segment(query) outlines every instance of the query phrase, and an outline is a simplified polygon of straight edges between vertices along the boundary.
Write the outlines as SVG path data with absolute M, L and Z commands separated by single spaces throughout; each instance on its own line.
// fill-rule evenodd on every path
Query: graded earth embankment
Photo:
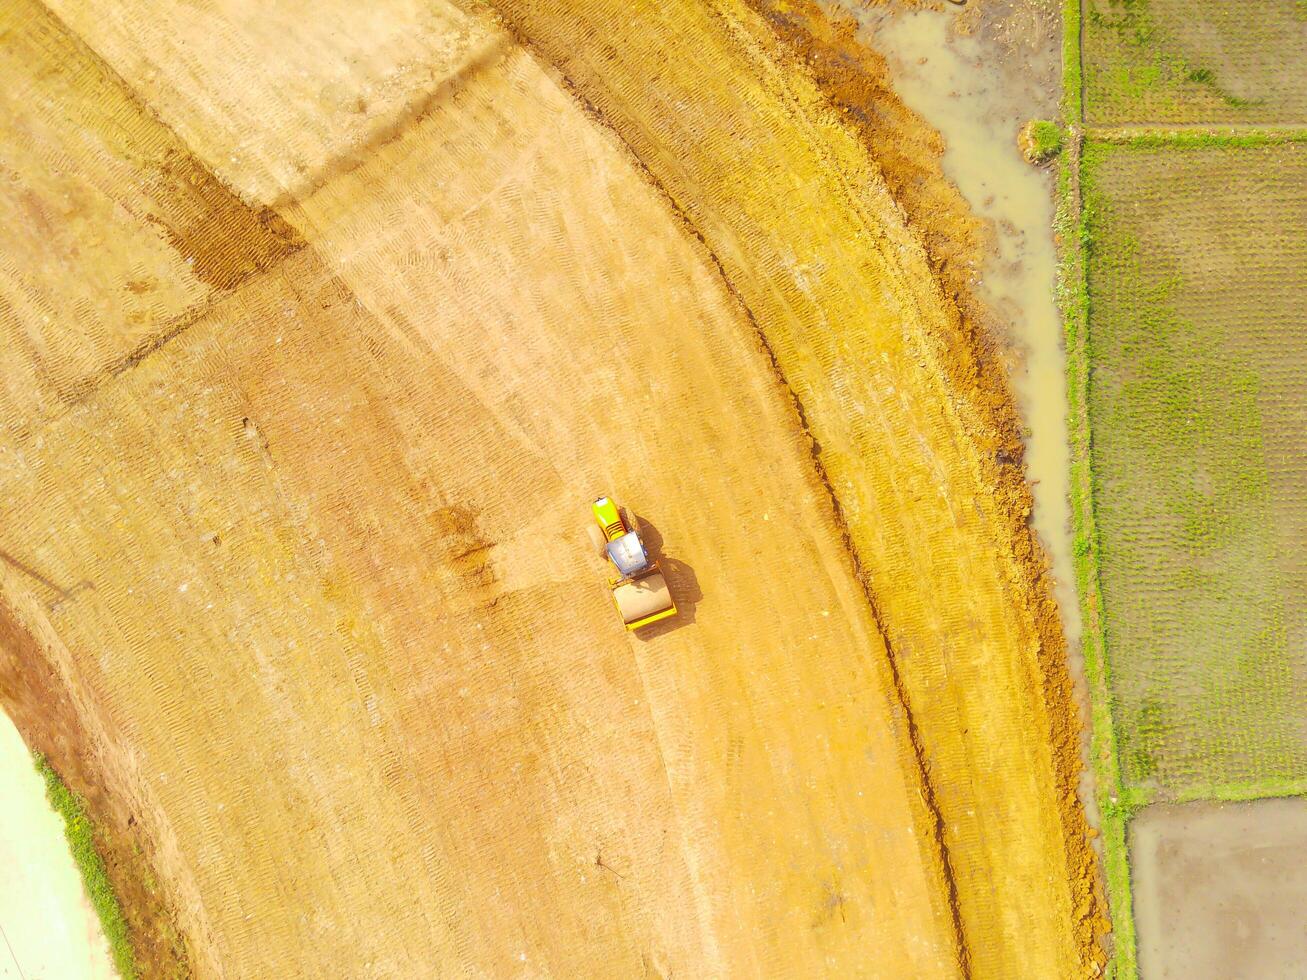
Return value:
M 965 951 L 977 975 L 1071 975 L 1100 959 L 1092 937 L 1101 926 L 1092 892 L 1093 864 L 1075 788 L 1080 763 L 1064 657 L 1041 565 L 1024 517 L 1029 504 L 1024 488 L 1005 484 L 999 458 L 1015 449 L 1008 392 L 989 385 L 951 307 L 941 295 L 919 243 L 909 232 L 877 171 L 804 69 L 788 58 L 756 15 L 733 4 L 667 4 L 634 8 L 505 0 L 494 4 L 518 34 L 555 65 L 570 86 L 631 149 L 713 253 L 769 345 L 780 371 L 801 405 L 891 651 L 913 718 L 941 826 Z
M 106 15 L 94 4 L 9 5 L 10 31 L 30 46 L 6 71 L 21 81 L 31 149 L 0 192 L 8 209 L 34 208 L 76 238 L 49 255 L 40 223 L 20 219 L 2 257 L 7 372 L 0 460 L 1 590 L 81 721 L 99 779 L 139 833 L 200 975 L 447 972 L 700 975 L 1073 976 L 1096 960 L 1085 832 L 1074 796 L 1075 738 L 1051 604 L 1024 518 L 1010 405 L 983 377 L 918 244 L 861 146 L 753 12 L 737 6 L 590 7 L 588 24 L 557 10 L 504 4 L 512 34 L 478 10 L 336 3 L 260 21 L 227 2 L 202 38 L 167 3 L 141 2 Z M 587 498 L 606 490 L 652 522 L 683 616 L 641 639 L 621 631 L 582 532 Z M 134 330 L 121 336 L 123 293 L 146 297 Z M 5 685 L 18 718 L 32 718 L 30 689 Z M 295 48 L 317 52 L 307 63 L 272 56 Z M 85 319 L 109 339 L 82 346 Z M 65 206 L 75 190 L 100 209 Z
M 169 319 L 166 340 L 118 355 L 4 446 L 5 548 L 4 586 L 47 660 L 74 686 L 103 752 L 122 761 L 104 774 L 158 844 L 153 860 L 201 975 L 325 972 L 349 963 L 366 973 L 415 975 L 434 964 L 473 972 L 766 974 L 777 968 L 948 976 L 959 970 L 944 875 L 887 660 L 790 401 L 729 290 L 650 187 L 531 58 L 518 50 L 483 66 L 350 176 L 339 176 L 292 209 L 284 260 Z M 640 641 L 620 630 L 582 531 L 586 499 L 607 488 L 655 524 L 684 615 L 677 626 Z M 43 94 L 46 77 L 115 81 L 51 20 L 35 11 L 18 25 L 70 70 L 33 74 L 27 101 L 37 115 L 57 122 L 70 96 Z M 97 252 L 81 248 L 25 271 L 49 291 L 97 271 Z M 21 174 L 39 191 L 43 165 Z

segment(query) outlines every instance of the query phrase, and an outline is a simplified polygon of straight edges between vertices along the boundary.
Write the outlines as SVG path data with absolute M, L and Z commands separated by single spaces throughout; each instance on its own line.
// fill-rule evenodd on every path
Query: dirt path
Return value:
M 199 40 L 162 1 L 110 18 L 81 0 L 57 0 L 58 20 L 21 6 L 14 28 L 49 65 L 23 83 L 38 152 L 12 185 L 58 222 L 64 189 L 47 181 L 62 160 L 100 207 L 64 222 L 78 237 L 49 262 L 24 263 L 35 242 L 8 247 L 6 295 L 59 297 L 65 278 L 149 296 L 136 328 L 72 360 L 76 337 L 30 302 L 0 319 L 23 370 L 1 426 L 0 515 L 8 549 L 55 587 L 0 567 L 0 586 L 78 701 L 106 759 L 104 778 L 155 846 L 151 857 L 200 975 L 322 973 L 348 962 L 359 975 L 414 975 L 430 970 L 549 975 L 1071 975 L 1094 955 L 1084 940 L 1083 830 L 1066 789 L 1059 650 L 1040 647 L 1049 598 L 1035 587 L 994 457 L 1004 447 L 981 387 L 956 386 L 971 368 L 919 249 L 862 151 L 745 7 L 592 12 L 605 29 L 508 3 L 502 8 L 538 46 L 533 57 L 481 11 L 379 3 L 360 24 L 347 2 L 246 26 L 232 3 Z M 648 638 L 631 638 L 617 623 L 584 537 L 585 503 L 609 491 L 653 524 L 684 616 Z M 171 273 L 102 262 L 93 243 L 127 233 L 162 242 L 156 259 L 199 271 L 191 293 L 152 295 Z M 250 63 L 301 26 L 308 49 L 342 32 L 367 40 L 368 58 Z M 181 232 L 225 226 L 239 239 Z M 238 271 L 222 256 L 259 255 Z

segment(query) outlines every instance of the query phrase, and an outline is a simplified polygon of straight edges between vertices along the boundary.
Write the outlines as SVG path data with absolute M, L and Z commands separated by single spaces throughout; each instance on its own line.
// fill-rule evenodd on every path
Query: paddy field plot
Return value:
M 1298 0 L 1259 0 L 1253 4 L 1219 0 L 1086 0 L 1082 34 L 1087 122 L 1105 125 L 1139 124 L 1252 123 L 1289 126 L 1307 124 L 1307 72 L 1302 71 L 1307 52 L 1307 8 Z
M 1092 462 L 1112 706 L 1124 785 L 1172 797 L 1272 795 L 1307 778 L 1307 390 L 1307 293 L 1300 273 L 1307 259 L 1307 147 L 1300 143 L 1242 146 L 1205 145 L 1199 140 L 1159 146 L 1091 144 L 1085 158 L 1085 200 L 1092 226 L 1089 264 Z
M 1307 857 L 1307 798 L 1287 798 L 1228 803 L 1161 804 L 1144 809 L 1131 823 L 1129 835 L 1134 871 L 1134 897 L 1139 940 L 1139 966 L 1145 979 L 1225 980 L 1230 977 L 1293 978 L 1300 976 L 1307 959 L 1307 930 L 1303 929 L 1302 912 L 1307 903 L 1307 879 L 1301 872 Z

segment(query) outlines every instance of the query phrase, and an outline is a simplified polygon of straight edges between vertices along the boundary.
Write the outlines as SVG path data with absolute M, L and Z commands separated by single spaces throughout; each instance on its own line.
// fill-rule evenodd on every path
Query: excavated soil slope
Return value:
M 6 179 L 0 195 L 11 236 L 0 247 L 0 526 L 5 527 L 0 583 L 13 623 L 1 692 L 30 742 L 51 752 L 121 834 L 138 837 L 199 975 L 417 975 L 423 972 L 701 975 L 1072 976 L 1093 961 L 1083 825 L 1073 797 L 1074 740 L 1040 561 L 1020 520 L 1027 497 L 995 460 L 1013 450 L 1005 391 L 990 384 L 879 172 L 811 79 L 746 6 L 585 4 L 586 12 L 505 2 L 498 12 L 395 0 L 360 11 L 344 0 L 258 18 L 233 1 L 205 13 L 148 0 L 107 11 L 85 1 L 5 7 Z M 582 531 L 587 499 L 606 490 L 649 520 L 683 616 L 638 639 L 620 629 Z M 32 707 L 52 689 L 82 738 L 59 737 Z

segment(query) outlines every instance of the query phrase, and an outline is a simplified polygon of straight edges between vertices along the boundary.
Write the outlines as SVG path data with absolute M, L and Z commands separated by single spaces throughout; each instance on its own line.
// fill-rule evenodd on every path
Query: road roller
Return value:
M 619 507 L 606 495 L 595 500 L 592 506 L 593 523 L 588 526 L 591 541 L 600 555 L 612 563 L 619 576 L 610 582 L 613 599 L 626 630 L 633 631 L 676 615 L 677 610 L 664 576 L 656 560 L 650 558 L 640 532 L 638 520 L 629 509 Z

